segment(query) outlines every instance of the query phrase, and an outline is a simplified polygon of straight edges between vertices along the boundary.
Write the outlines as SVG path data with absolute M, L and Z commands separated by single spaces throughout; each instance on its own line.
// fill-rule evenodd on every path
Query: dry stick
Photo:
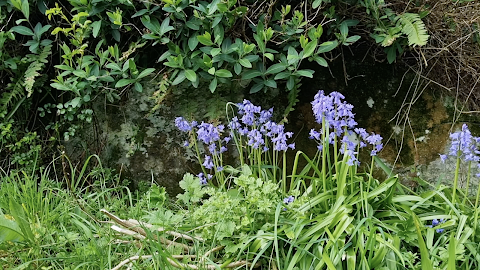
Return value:
M 220 246 L 216 247 L 206 252 L 199 261 L 199 263 L 203 263 L 203 262 L 205 259 L 207 257 L 212 253 L 223 249 L 225 246 Z
M 113 230 L 119 232 L 123 234 L 128 235 L 141 240 L 145 239 L 146 237 L 134 231 L 128 229 L 124 229 L 119 227 L 115 225 L 112 225 L 111 228 Z
M 117 223 L 128 229 L 136 232 L 146 237 L 147 237 L 147 234 L 145 230 L 137 225 L 133 223 L 126 220 L 121 219 L 104 209 L 102 209 L 99 211 L 103 213 L 106 215 Z M 171 245 L 178 247 L 180 247 L 184 249 L 184 251 L 188 252 L 192 249 L 190 246 L 172 241 L 167 239 L 163 237 L 158 237 L 154 236 L 154 240 L 159 240 L 162 244 Z
M 165 259 L 173 266 L 179 268 L 202 269 L 214 270 L 218 267 L 215 265 L 210 265 L 200 268 L 196 265 L 188 264 L 177 262 L 170 258 Z M 141 259 L 149 259 L 153 257 L 153 255 L 148 255 L 142 256 L 136 255 L 138 256 L 133 256 L 121 262 L 110 270 L 119 270 L 120 268 L 128 263 Z M 226 268 L 233 268 L 243 266 L 249 267 L 253 265 L 247 261 L 242 260 L 240 261 L 233 262 L 223 267 Z M 172 257 L 175 259 L 192 258 L 196 255 L 173 255 Z M 257 263 L 252 267 L 259 267 L 261 263 Z
M 143 259 L 149 259 L 153 257 L 153 255 L 146 255 L 142 256 L 136 255 L 138 256 L 133 256 L 121 262 L 113 268 L 110 270 L 119 270 L 120 268 L 128 263 L 138 260 Z M 181 259 L 189 257 L 193 258 L 196 256 L 194 255 L 173 255 L 171 256 L 175 259 Z M 176 264 L 172 259 L 171 261 L 174 262 Z M 168 262 L 172 263 L 170 261 Z M 174 266 L 176 266 L 175 264 Z
M 160 232 L 164 232 L 177 238 L 181 238 L 186 240 L 193 241 L 197 240 L 198 241 L 204 242 L 204 239 L 203 239 L 199 237 L 192 237 L 188 235 L 172 231 L 165 231 L 165 228 L 161 227 L 159 227 L 155 230 L 157 230 Z M 128 221 L 136 224 L 137 225 L 144 226 L 150 229 L 154 229 L 155 226 L 151 224 L 143 222 L 140 222 L 134 219 L 129 219 Z

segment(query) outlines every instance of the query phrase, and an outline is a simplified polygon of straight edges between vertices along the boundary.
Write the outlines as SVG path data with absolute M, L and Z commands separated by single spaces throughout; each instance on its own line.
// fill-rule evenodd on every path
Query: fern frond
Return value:
M 18 80 L 15 84 L 11 90 L 4 93 L 3 94 L 0 99 L 0 108 L 2 108 L 5 110 L 7 109 L 9 105 L 19 98 L 24 95 L 23 88 L 23 86 L 21 80 Z
M 429 36 L 425 25 L 418 14 L 412 13 L 404 13 L 406 14 L 399 15 L 398 19 L 402 27 L 402 33 L 407 35 L 409 46 L 414 46 L 418 45 L 421 46 L 426 44 L 428 40 Z
M 44 67 L 45 63 L 48 63 L 47 57 L 50 55 L 51 51 L 52 45 L 49 45 L 45 46 L 40 54 L 36 56 L 36 59 L 29 66 L 25 72 L 24 77 L 24 83 L 25 89 L 27 92 L 27 97 L 30 97 L 33 92 L 33 85 L 35 82 L 35 78 L 40 75 L 39 71 Z

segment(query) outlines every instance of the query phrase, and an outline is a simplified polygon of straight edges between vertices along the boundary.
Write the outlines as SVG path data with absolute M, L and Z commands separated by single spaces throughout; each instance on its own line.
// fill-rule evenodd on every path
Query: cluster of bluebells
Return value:
M 461 131 L 455 132 L 449 135 L 452 142 L 448 154 L 440 154 L 440 159 L 444 162 L 449 156 L 455 158 L 459 158 L 464 161 L 469 162 L 473 162 L 477 163 L 478 168 L 480 169 L 480 163 L 478 163 L 480 160 L 478 147 L 480 144 L 480 137 L 475 137 L 471 135 L 471 133 L 466 124 L 463 123 Z M 476 175 L 480 178 L 480 173 Z
M 273 109 L 266 110 L 262 110 L 260 106 L 255 106 L 249 100 L 245 100 L 241 103 L 238 103 L 238 117 L 233 117 L 229 124 L 229 128 L 231 129 L 231 137 L 235 131 L 240 135 L 246 137 L 246 143 L 254 149 L 261 149 L 265 151 L 269 150 L 268 144 L 266 140 L 267 138 L 271 141 L 274 151 L 285 151 L 288 149 L 295 149 L 295 143 L 288 144 L 287 140 L 293 136 L 293 132 L 285 132 L 284 125 L 275 123 L 271 119 L 273 113 Z
M 427 225 L 427 227 L 433 228 L 445 222 L 445 219 L 439 219 L 441 220 L 436 219 L 433 219 L 431 225 Z M 440 229 L 436 229 L 436 230 L 437 233 L 441 233 L 445 230 L 442 228 L 438 228 Z
M 358 148 L 364 148 L 368 144 L 374 146 L 370 154 L 374 156 L 384 147 L 381 142 L 382 138 L 379 134 L 369 134 L 365 129 L 356 127 L 358 123 L 354 120 L 353 106 L 343 100 L 344 96 L 338 92 L 333 92 L 327 95 L 325 95 L 323 90 L 320 90 L 315 96 L 311 106 L 317 123 L 321 124 L 325 124 L 330 132 L 328 139 L 330 144 L 335 143 L 335 137 L 339 138 L 341 143 L 340 152 L 348 154 L 350 157 L 348 161 L 349 165 L 358 164 L 357 155 Z M 310 132 L 310 138 L 320 142 L 323 130 L 318 131 L 313 128 Z M 323 149 L 323 145 L 319 143 L 318 148 L 321 152 Z
M 209 153 L 204 155 L 202 166 L 210 170 L 215 168 L 218 173 L 224 169 L 221 166 L 215 167 L 214 159 L 227 150 L 226 146 L 234 136 L 235 134 L 239 134 L 241 138 L 246 144 L 254 149 L 260 149 L 264 152 L 270 149 L 268 142 L 271 142 L 274 151 L 284 151 L 296 148 L 294 143 L 287 144 L 288 139 L 293 136 L 293 132 L 285 132 L 284 125 L 279 124 L 272 121 L 273 109 L 264 110 L 259 106 L 255 106 L 249 100 L 245 100 L 241 103 L 236 104 L 238 108 L 238 116 L 233 117 L 228 124 L 230 131 L 228 136 L 221 136 L 225 133 L 225 125 L 216 125 L 203 122 L 199 124 L 195 121 L 189 122 L 182 117 L 175 118 L 175 124 L 180 131 L 185 132 L 194 132 L 198 141 L 204 144 Z M 205 177 L 202 172 L 199 177 L 202 184 L 207 182 L 211 178 Z M 189 146 L 188 140 L 183 146 Z

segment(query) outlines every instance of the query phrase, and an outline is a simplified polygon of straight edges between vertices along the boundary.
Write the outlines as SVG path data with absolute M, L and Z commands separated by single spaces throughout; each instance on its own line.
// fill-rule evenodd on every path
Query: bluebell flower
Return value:
M 193 121 L 190 123 L 187 121 L 182 117 L 176 117 L 175 120 L 175 124 L 177 128 L 181 131 L 185 132 L 189 132 L 191 129 L 197 125 L 197 122 L 195 121 Z
M 431 225 L 427 225 L 427 227 L 433 228 L 445 222 L 447 220 L 443 219 L 439 219 L 441 220 L 435 219 L 433 219 Z M 440 229 L 436 229 L 437 234 L 438 233 L 441 233 L 445 230 L 442 228 L 438 228 Z
M 241 119 L 242 123 L 248 126 L 252 126 L 258 123 L 255 122 L 256 119 L 255 114 L 260 113 L 261 111 L 261 107 L 253 105 L 250 101 L 244 99 L 243 103 L 238 103 L 237 105 L 239 109 L 239 115 L 240 113 L 242 115 Z
M 213 162 L 211 157 L 207 155 L 205 155 L 205 157 L 204 161 L 202 165 L 206 168 L 208 169 L 212 169 L 214 166 Z
M 200 184 L 202 185 L 206 185 L 207 183 L 207 179 L 204 175 L 204 173 L 200 173 L 196 176 L 200 179 Z
M 224 130 L 224 125 L 213 126 L 215 125 L 208 123 L 206 123 L 202 122 L 198 127 L 197 134 L 199 140 L 208 145 L 209 145 L 213 142 L 220 140 L 220 136 L 221 134 Z
M 329 135 L 329 144 L 335 144 L 335 137 L 342 137 L 341 143 L 340 152 L 348 154 L 350 158 L 348 162 L 349 165 L 358 164 L 358 160 L 356 158 L 357 152 L 357 148 L 363 148 L 368 144 L 372 145 L 373 149 L 370 153 L 373 157 L 383 148 L 383 144 L 381 143 L 382 137 L 376 133 L 369 134 L 365 129 L 356 127 L 358 123 L 354 120 L 353 105 L 349 104 L 343 100 L 344 96 L 337 92 L 333 92 L 326 96 L 321 89 L 315 96 L 314 100 L 312 103 L 312 109 L 317 123 L 322 124 L 324 119 L 330 130 L 334 130 Z M 312 129 L 309 134 L 311 139 L 315 139 L 319 141 L 322 133 Z M 323 150 L 323 146 L 319 146 L 319 150 Z M 359 139 L 352 139 L 355 137 L 354 133 Z
M 472 136 L 466 124 L 462 124 L 462 130 L 451 134 L 450 135 L 452 142 L 448 155 L 455 157 L 460 156 L 460 159 L 467 161 L 471 161 L 476 162 L 480 161 L 480 159 L 478 155 L 479 153 L 477 146 L 479 139 L 480 138 Z
M 284 198 L 283 202 L 288 205 L 288 204 L 292 203 L 295 199 L 295 198 L 294 196 L 290 196 L 286 198 Z
M 223 171 L 224 168 L 222 166 L 218 166 L 217 168 L 217 172 L 219 172 Z
M 255 129 L 253 129 L 248 132 L 247 137 L 248 139 L 247 144 L 251 146 L 255 149 L 257 149 L 265 144 L 263 137 L 259 130 Z
M 184 141 L 183 145 L 184 147 L 188 147 L 190 145 L 188 141 Z

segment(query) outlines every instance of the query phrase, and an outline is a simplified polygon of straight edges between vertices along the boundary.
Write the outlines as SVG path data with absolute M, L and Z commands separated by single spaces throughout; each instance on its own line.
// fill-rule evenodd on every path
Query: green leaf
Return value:
M 70 101 L 70 105 L 74 108 L 80 107 L 81 101 L 81 97 L 77 97 L 75 98 Z
M 297 75 L 307 77 L 309 78 L 313 78 L 313 75 L 314 71 L 313 70 L 309 70 L 305 69 L 303 70 L 299 70 L 294 73 Z
M 139 82 L 135 82 L 134 87 L 136 91 L 141 93 L 143 91 L 143 87 Z
M 303 59 L 308 57 L 313 54 L 317 46 L 317 40 L 312 40 L 305 46 L 304 50 Z
M 145 77 L 149 75 L 155 71 L 155 68 L 148 68 L 144 70 L 138 75 L 137 79 L 140 79 Z
M 422 270 L 433 270 L 433 266 L 431 261 L 430 258 L 430 253 L 426 246 L 423 236 L 418 217 L 411 211 L 409 211 L 413 217 L 414 222 L 417 234 L 417 238 L 418 248 L 420 249 L 420 253 Z
M 240 59 L 239 58 L 239 63 L 243 66 L 247 68 L 252 68 L 252 64 L 251 63 L 248 59 L 244 58 Z
M 14 218 L 21 230 L 23 235 L 28 241 L 33 242 L 35 238 L 32 232 L 28 219 L 26 218 L 24 210 L 22 206 L 13 200 L 11 198 L 9 201 L 9 209 L 11 214 Z
M 448 250 L 448 255 L 449 253 L 448 259 L 447 270 L 455 270 L 456 268 L 456 241 L 455 234 L 453 233 L 451 233 L 449 241 Z
M 401 30 L 403 34 L 406 34 L 408 38 L 408 42 L 409 46 L 426 45 L 429 37 L 425 25 L 421 19 L 419 14 L 413 13 L 405 13 L 399 16 L 399 23 L 403 26 Z
M 185 71 L 185 76 L 188 80 L 192 82 L 196 81 L 197 77 L 197 76 L 194 70 L 188 69 L 186 70 Z
M 287 86 L 286 84 L 288 90 L 292 90 L 293 89 L 295 85 L 295 81 L 293 76 L 292 76 L 288 79 L 287 84 Z
M 211 40 L 211 36 L 209 32 L 206 32 L 202 35 L 198 35 L 197 38 L 200 43 L 206 46 L 212 46 L 214 44 Z
M 229 77 L 233 77 L 233 74 L 229 71 L 225 69 L 220 69 L 215 72 L 215 75 L 219 77 L 225 77 L 225 78 Z
M 96 21 L 91 24 L 91 25 L 93 29 L 92 32 L 93 36 L 96 38 L 98 35 L 101 27 L 102 21 Z
M 280 73 L 279 73 L 273 78 L 276 80 L 288 78 L 290 75 L 291 77 L 291 75 L 290 71 L 285 71 Z
M 24 26 L 15 26 L 11 28 L 10 29 L 10 30 L 18 33 L 22 35 L 34 36 L 34 34 L 32 30 Z
M 334 49 L 338 46 L 338 41 L 334 40 L 336 41 L 328 41 L 321 44 L 320 45 L 318 50 L 317 53 L 324 53 L 330 51 Z
M 313 10 L 314 9 L 316 9 L 322 4 L 322 0 L 315 0 L 312 5 Z
M 134 82 L 136 80 L 132 79 L 123 79 L 119 80 L 115 85 L 115 88 L 118 88 L 123 87 Z
M 194 51 L 199 42 L 195 35 L 192 35 L 188 40 L 188 46 L 190 50 L 190 51 Z
M 175 27 L 173 27 L 169 25 L 170 19 L 168 16 L 166 19 L 162 21 L 162 23 L 160 27 L 160 35 L 163 35 L 168 32 L 175 29 L 173 28 Z
M 267 69 L 266 74 L 276 74 L 281 72 L 286 69 L 286 65 L 282 63 L 278 63 L 271 66 Z
M 263 81 L 262 83 L 258 83 L 253 86 L 250 90 L 250 93 L 255 93 L 263 89 L 264 86 Z
M 177 85 L 184 81 L 186 79 L 185 72 L 183 71 L 181 71 L 177 76 L 173 82 L 172 81 L 172 85 Z
M 114 63 L 110 63 L 108 64 L 104 67 L 119 71 L 122 71 L 122 69 L 118 64 Z
M 234 68 L 235 73 L 238 75 L 242 72 L 242 67 L 239 63 L 235 63 Z
M 327 62 L 323 57 L 317 56 L 315 57 L 314 58 L 314 59 L 319 65 L 324 67 L 328 67 L 328 63 Z
M 2 243 L 8 241 L 14 241 L 12 242 L 22 241 L 24 238 L 20 228 L 17 223 L 13 220 L 7 219 L 4 215 L 0 215 L 0 243 Z
M 26 18 L 28 21 L 29 19 L 29 14 L 30 16 L 29 7 L 29 1 L 27 0 L 23 0 L 22 3 L 22 4 L 21 8 L 22 12 Z
M 217 78 L 214 78 L 209 85 L 209 90 L 213 93 L 215 90 L 217 86 Z
M 56 89 L 66 91 L 70 91 L 71 89 L 64 85 L 65 84 L 55 83 L 51 83 L 50 86 Z
M 252 79 L 253 78 L 263 75 L 263 73 L 257 70 L 249 70 L 245 72 L 244 71 L 242 78 L 244 80 Z
M 277 88 L 277 83 L 273 80 L 266 80 L 265 82 L 264 80 L 264 85 L 268 87 L 275 88 Z

